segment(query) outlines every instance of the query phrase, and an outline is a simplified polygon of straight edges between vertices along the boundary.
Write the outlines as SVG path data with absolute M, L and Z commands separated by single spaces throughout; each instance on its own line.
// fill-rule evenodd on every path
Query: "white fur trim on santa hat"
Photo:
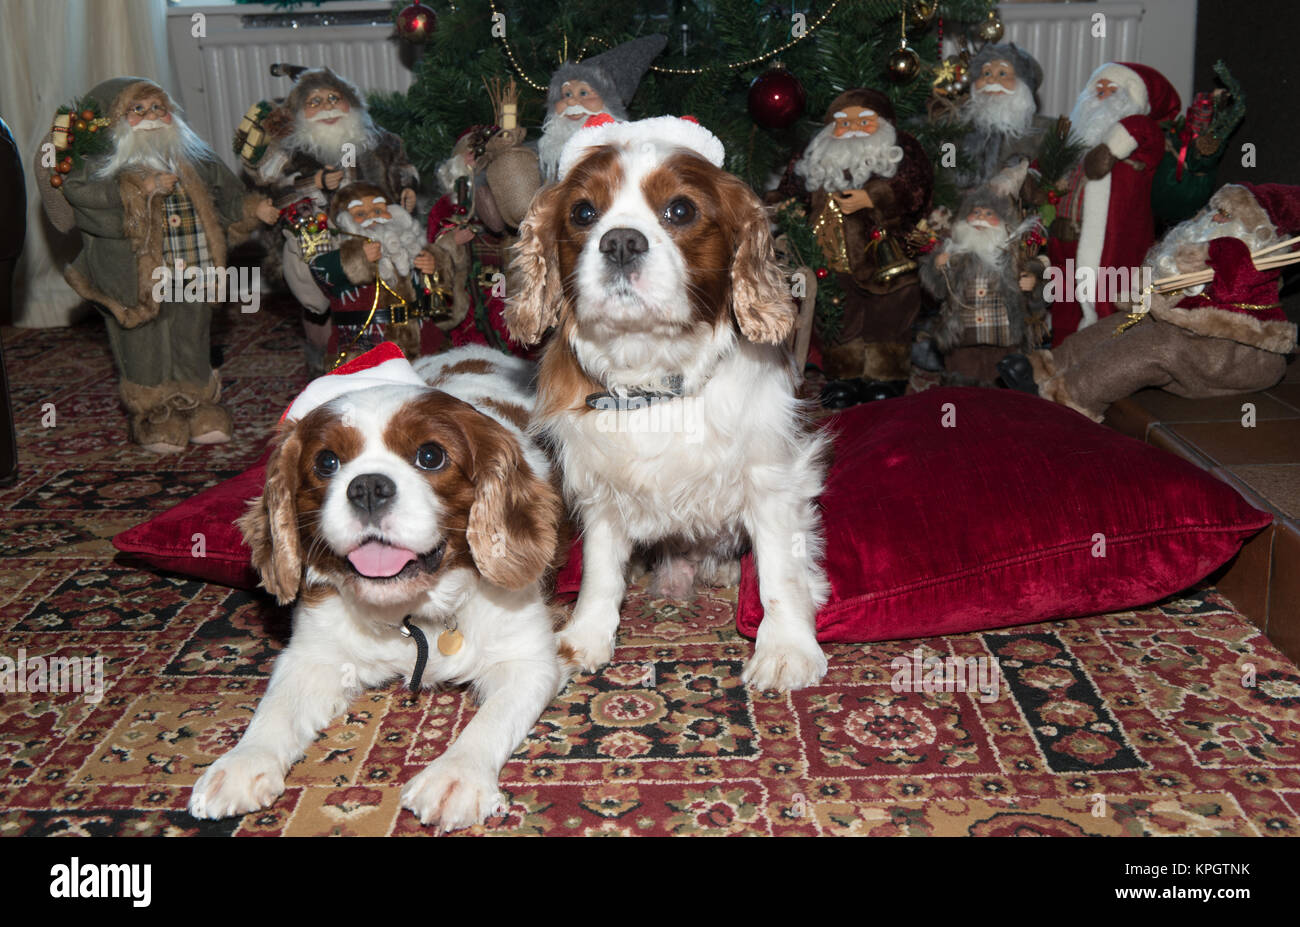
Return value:
M 410 385 L 423 387 L 427 384 L 403 355 L 353 373 L 341 374 L 327 374 L 311 381 L 293 402 L 283 418 L 288 422 L 300 419 L 316 408 L 344 395 L 377 386 Z
M 598 125 L 585 126 L 574 133 L 561 152 L 558 168 L 558 179 L 563 180 L 572 166 L 592 149 L 608 145 L 629 149 L 635 146 L 650 146 L 656 150 L 661 160 L 677 149 L 687 149 L 718 167 L 722 166 L 726 151 L 717 137 L 693 120 L 671 116 L 661 116 L 630 122 L 606 121 Z
M 1137 72 L 1121 64 L 1113 62 L 1107 62 L 1094 71 L 1088 82 L 1089 87 L 1104 78 L 1126 89 L 1134 101 L 1140 105 L 1142 113 L 1147 113 L 1150 109 L 1147 88 L 1145 82 Z
M 1126 158 L 1134 152 L 1138 146 L 1138 142 L 1121 123 L 1117 123 L 1106 136 L 1104 143 L 1115 157 L 1122 160 Z

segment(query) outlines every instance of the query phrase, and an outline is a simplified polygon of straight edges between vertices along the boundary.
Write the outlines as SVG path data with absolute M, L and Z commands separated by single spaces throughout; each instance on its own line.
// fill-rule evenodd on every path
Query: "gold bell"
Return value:
M 909 258 L 894 239 L 887 233 L 882 233 L 881 237 L 868 245 L 868 255 L 874 255 L 877 268 L 872 277 L 872 282 L 882 286 L 892 283 L 893 281 L 918 269 L 918 264 Z

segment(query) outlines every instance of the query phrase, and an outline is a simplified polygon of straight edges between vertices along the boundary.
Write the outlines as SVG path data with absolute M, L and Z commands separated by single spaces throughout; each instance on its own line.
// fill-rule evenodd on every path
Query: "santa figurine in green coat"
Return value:
M 108 122 L 102 128 L 112 142 L 104 153 L 83 160 L 60 184 L 82 239 L 82 250 L 63 276 L 78 294 L 95 304 L 104 318 L 112 354 L 120 379 L 120 396 L 128 412 L 131 440 L 153 453 L 178 453 L 190 443 L 209 444 L 230 441 L 233 420 L 219 403 L 221 384 L 210 360 L 210 327 L 214 291 L 233 301 L 224 273 L 228 235 L 248 232 L 259 221 L 273 223 L 278 215 L 266 198 L 247 195 L 242 183 L 183 121 L 169 95 L 153 81 L 136 77 L 118 77 L 99 84 L 86 95 Z

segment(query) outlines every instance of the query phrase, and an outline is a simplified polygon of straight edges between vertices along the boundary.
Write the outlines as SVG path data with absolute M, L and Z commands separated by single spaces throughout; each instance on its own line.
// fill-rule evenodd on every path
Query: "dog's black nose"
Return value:
M 648 242 L 643 233 L 631 228 L 619 227 L 608 230 L 602 237 L 599 246 L 601 253 L 610 261 L 620 268 L 624 267 L 640 258 L 648 249 Z
M 396 484 L 387 476 L 372 473 L 360 475 L 352 479 L 347 488 L 347 497 L 351 505 L 371 519 L 391 503 L 397 492 Z

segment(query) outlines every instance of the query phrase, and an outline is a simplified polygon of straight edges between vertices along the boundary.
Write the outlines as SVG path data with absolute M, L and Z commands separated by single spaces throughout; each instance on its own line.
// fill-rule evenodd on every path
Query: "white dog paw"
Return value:
M 558 634 L 558 643 L 561 656 L 566 662 L 580 667 L 583 672 L 594 672 L 610 662 L 613 655 L 615 636 L 617 625 L 610 631 L 605 630 L 605 625 L 592 622 L 580 623 L 575 620 Z
M 431 825 L 444 832 L 477 825 L 500 810 L 502 803 L 496 775 L 476 764 L 444 755 L 424 769 L 405 786 L 401 794 L 401 804 L 415 814 L 422 824 Z
M 827 658 L 814 638 L 764 638 L 760 635 L 753 655 L 742 673 L 742 681 L 758 690 L 794 690 L 817 684 L 825 675 L 828 667 Z
M 217 819 L 251 812 L 267 807 L 285 791 L 283 766 L 274 755 L 258 750 L 241 750 L 237 747 L 213 763 L 193 786 L 188 807 L 190 814 L 197 818 Z

